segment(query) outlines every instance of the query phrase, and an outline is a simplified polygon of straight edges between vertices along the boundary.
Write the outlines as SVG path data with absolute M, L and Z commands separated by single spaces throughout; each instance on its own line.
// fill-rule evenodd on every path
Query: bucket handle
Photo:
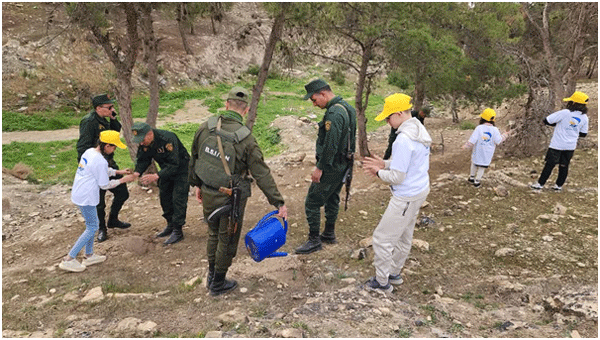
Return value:
M 279 212 L 277 211 L 279 210 L 274 210 L 266 215 L 257 223 L 257 227 L 261 227 L 264 222 L 269 218 Z M 288 229 L 288 224 L 286 219 L 284 219 L 284 230 L 286 234 Z

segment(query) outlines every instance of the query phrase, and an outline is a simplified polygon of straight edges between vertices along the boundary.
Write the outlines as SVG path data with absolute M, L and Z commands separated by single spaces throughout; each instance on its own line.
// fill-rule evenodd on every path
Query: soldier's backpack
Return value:
M 245 125 L 233 132 L 230 132 L 220 129 L 220 117 L 211 117 L 208 121 L 209 137 L 204 140 L 198 151 L 198 160 L 195 165 L 195 172 L 205 185 L 217 189 L 221 187 L 231 188 L 231 172 L 235 170 L 236 153 L 234 145 L 242 141 L 252 133 Z M 221 146 L 219 146 L 219 136 L 221 141 Z

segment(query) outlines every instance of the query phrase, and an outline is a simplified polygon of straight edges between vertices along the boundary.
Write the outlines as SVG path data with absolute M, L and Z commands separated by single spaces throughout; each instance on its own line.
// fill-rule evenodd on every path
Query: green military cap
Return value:
M 143 140 L 148 132 L 152 129 L 148 124 L 141 122 L 137 122 L 133 124 L 132 129 L 133 138 L 132 142 L 135 144 L 140 144 Z
M 311 96 L 328 85 L 324 80 L 319 78 L 310 82 L 306 85 L 305 84 L 305 89 L 308 93 L 304 96 L 304 100 L 311 98 Z
M 237 100 L 242 101 L 246 103 L 249 103 L 250 99 L 249 93 L 246 89 L 242 87 L 236 86 L 231 89 L 228 95 L 227 100 Z
M 103 95 L 99 95 L 92 98 L 92 104 L 94 108 L 95 108 L 103 104 L 111 104 L 115 102 L 115 101 L 110 99 L 110 97 L 106 94 L 101 94 Z

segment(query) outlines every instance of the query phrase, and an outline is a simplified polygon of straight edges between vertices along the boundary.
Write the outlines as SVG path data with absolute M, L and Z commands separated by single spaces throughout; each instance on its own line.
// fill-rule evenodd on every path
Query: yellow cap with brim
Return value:
M 118 147 L 122 149 L 126 149 L 127 147 L 120 139 L 120 135 L 118 131 L 110 130 L 105 130 L 100 133 L 100 141 L 104 143 L 116 145 Z
M 495 120 L 496 113 L 493 109 L 489 108 L 488 108 L 484 110 L 480 116 L 483 119 L 490 122 Z
M 381 121 L 385 119 L 392 114 L 396 112 L 402 112 L 411 109 L 413 105 L 410 103 L 411 97 L 407 95 L 399 93 L 396 93 L 385 98 L 384 108 L 382 112 L 374 119 L 377 121 Z
M 584 93 L 579 91 L 575 91 L 572 95 L 571 97 L 565 98 L 563 100 L 564 102 L 568 102 L 571 101 L 575 103 L 583 104 L 587 104 L 589 99 L 589 96 Z

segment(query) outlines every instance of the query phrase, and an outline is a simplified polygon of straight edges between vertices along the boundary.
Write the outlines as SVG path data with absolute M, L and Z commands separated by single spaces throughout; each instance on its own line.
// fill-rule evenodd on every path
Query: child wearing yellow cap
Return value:
M 587 137 L 588 129 L 587 105 L 589 98 L 585 93 L 576 90 L 571 97 L 565 98 L 562 101 L 567 102 L 566 109 L 555 112 L 544 119 L 544 124 L 555 127 L 553 134 L 545 159 L 545 165 L 537 182 L 529 186 L 535 190 L 541 190 L 557 164 L 559 165 L 558 176 L 555 184 L 552 189 L 557 192 L 560 192 L 567 178 L 569 165 L 575 149 L 577 145 L 578 138 Z
M 59 265 L 60 269 L 73 272 L 81 272 L 88 266 L 106 261 L 106 256 L 93 254 L 94 235 L 99 228 L 99 221 L 96 207 L 99 202 L 99 189 L 108 190 L 121 184 L 133 181 L 134 177 L 128 176 L 118 179 L 109 180 L 109 176 L 114 176 L 118 174 L 130 174 L 130 169 L 116 170 L 109 168 L 106 157 L 111 155 L 117 147 L 125 150 L 126 146 L 120 139 L 119 132 L 112 130 L 105 130 L 100 133 L 99 139 L 96 147 L 87 149 L 82 155 L 76 173 L 71 194 L 71 201 L 78 206 L 85 220 L 86 228 L 67 255 Z M 76 257 L 85 246 L 85 256 L 81 264 Z
M 468 181 L 476 187 L 480 187 L 482 178 L 486 168 L 490 166 L 495 150 L 496 146 L 503 142 L 509 136 L 509 132 L 501 134 L 499 130 L 495 125 L 496 112 L 492 108 L 487 108 L 480 114 L 480 122 L 472 134 L 467 142 L 463 145 L 463 149 L 473 148 L 471 160 L 471 164 L 470 175 Z

